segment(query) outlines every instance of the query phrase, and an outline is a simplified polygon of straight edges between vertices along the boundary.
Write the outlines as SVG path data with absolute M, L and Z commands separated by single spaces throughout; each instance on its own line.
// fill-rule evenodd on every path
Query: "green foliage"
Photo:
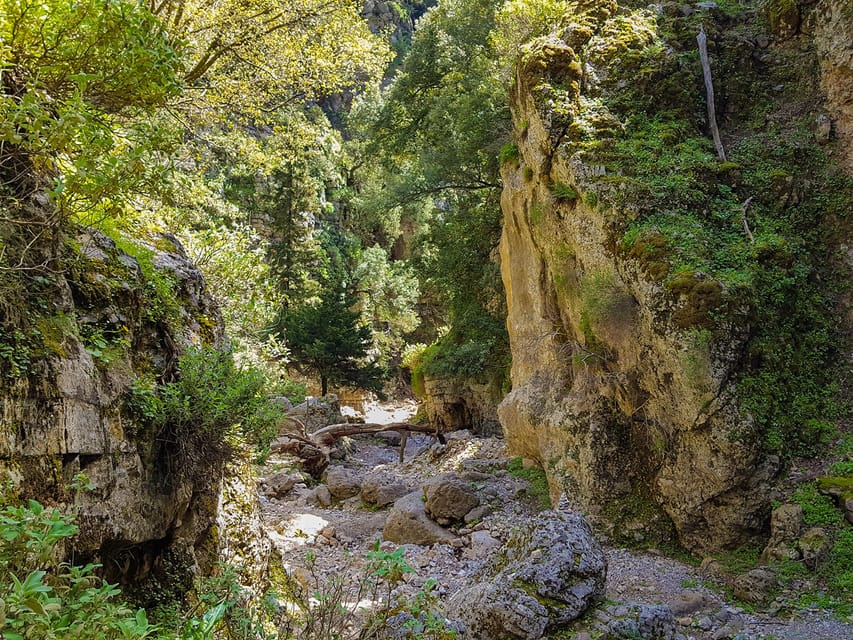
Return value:
M 377 391 L 381 389 L 382 372 L 368 353 L 371 343 L 370 328 L 360 324 L 360 313 L 351 310 L 354 301 L 352 295 L 342 290 L 334 289 L 325 292 L 319 303 L 306 305 L 284 312 L 278 322 L 276 329 L 285 341 L 297 364 L 320 376 L 322 394 L 326 395 L 329 384 L 351 386 Z
M 518 164 L 519 162 L 520 154 L 518 145 L 514 143 L 507 143 L 500 149 L 499 158 L 501 165 L 509 163 Z
M 695 122 L 701 106 L 691 96 L 682 96 L 677 104 L 652 104 L 640 115 L 635 107 L 651 96 L 676 96 L 664 90 L 666 74 L 653 75 L 648 84 L 639 83 L 604 98 L 604 104 L 624 117 L 624 130 L 611 132 L 610 139 L 581 140 L 578 144 L 592 163 L 602 163 L 608 172 L 598 180 L 598 194 L 620 210 L 635 211 L 632 221 L 623 221 L 625 252 L 639 260 L 650 280 L 665 281 L 680 302 L 672 316 L 677 327 L 692 330 L 723 327 L 722 319 L 751 329 L 743 370 L 737 382 L 742 411 L 751 415 L 767 449 L 784 455 L 816 455 L 834 436 L 833 422 L 844 413 L 838 398 L 838 328 L 831 313 L 847 278 L 830 258 L 832 217 L 853 210 L 853 182 L 836 172 L 804 121 L 773 125 L 772 131 L 744 132 L 727 148 L 729 163 L 717 163 L 709 139 Z M 684 25 L 680 19 L 659 18 L 659 34 L 678 51 L 689 40 L 673 25 Z M 766 91 L 768 108 L 788 108 L 765 86 L 758 84 L 750 88 L 749 105 L 754 109 L 755 91 Z M 724 70 L 737 71 L 737 60 L 723 56 L 719 63 Z M 654 63 L 660 71 L 670 63 L 662 59 Z
M 446 368 L 465 375 L 486 370 L 492 375 L 503 376 L 507 350 L 503 288 L 493 256 L 500 237 L 500 164 L 518 153 L 510 143 L 508 97 L 497 73 L 498 67 L 489 40 L 497 3 L 493 0 L 451 0 L 434 6 L 420 19 L 411 50 L 394 82 L 373 125 L 373 147 L 380 152 L 383 165 L 382 180 L 392 204 L 403 217 L 427 227 L 413 246 L 413 261 L 421 283 L 422 314 L 435 319 L 417 339 L 426 343 L 434 340 L 441 324 L 453 326 L 450 335 L 441 340 Z M 461 358 L 455 354 L 462 347 Z
M 361 318 L 370 322 L 374 345 L 380 354 L 379 364 L 386 366 L 391 362 L 398 362 L 404 345 L 404 337 L 416 329 L 421 321 L 414 310 L 419 296 L 419 284 L 410 266 L 402 261 L 390 261 L 385 250 L 375 245 L 363 250 L 352 275 L 358 289 Z
M 265 453 L 275 433 L 281 410 L 269 401 L 264 392 L 264 377 L 257 370 L 237 368 L 230 352 L 191 346 L 180 359 L 177 381 L 156 385 L 142 379 L 135 383 L 129 405 L 143 423 L 156 431 L 158 441 L 164 443 L 164 451 L 171 473 L 181 478 L 192 478 L 208 473 L 218 473 L 221 465 L 233 455 L 235 445 L 241 440 L 248 442 L 261 454 Z
M 122 201 L 135 192 L 157 187 L 163 165 L 155 153 L 165 145 L 164 131 L 151 123 L 131 118 L 168 103 L 179 91 L 178 71 L 182 63 L 159 22 L 141 3 L 123 0 L 104 2 L 97 0 L 32 2 L 28 0 L 3 0 L 0 10 L 0 68 L 4 69 L 0 99 L 0 129 L 2 178 L 6 195 L 27 196 L 35 186 L 47 187 L 59 208 L 74 211 L 104 204 L 105 200 Z
M 71 518 L 55 509 L 47 509 L 32 499 L 26 506 L 5 506 L 0 514 L 0 634 L 6 640 L 22 640 L 26 638 L 61 638 L 65 640 L 128 640 L 150 637 L 155 630 L 149 623 L 143 610 L 134 612 L 117 599 L 121 590 L 95 576 L 97 565 L 75 566 L 56 563 L 62 541 L 78 533 Z
M 803 509 L 804 520 L 806 524 L 813 526 L 826 526 L 837 525 L 842 522 L 842 514 L 836 507 L 832 499 L 818 492 L 817 488 L 814 483 L 802 484 L 797 491 L 791 497 L 791 501 L 800 505 Z
M 527 481 L 528 485 L 525 491 L 528 498 L 541 509 L 547 509 L 551 507 L 550 492 L 545 471 L 538 467 L 532 467 L 524 468 L 522 457 L 517 457 L 510 461 L 507 469 L 511 476 Z
M 521 54 L 524 46 L 536 37 L 548 34 L 562 23 L 565 16 L 577 8 L 572 0 L 509 0 L 501 5 L 497 14 L 496 27 L 491 35 L 496 50 L 503 59 L 506 69 L 511 68 Z
M 559 182 L 555 182 L 550 187 L 551 193 L 556 200 L 560 202 L 573 202 L 577 200 L 579 196 L 577 191 L 574 187 Z

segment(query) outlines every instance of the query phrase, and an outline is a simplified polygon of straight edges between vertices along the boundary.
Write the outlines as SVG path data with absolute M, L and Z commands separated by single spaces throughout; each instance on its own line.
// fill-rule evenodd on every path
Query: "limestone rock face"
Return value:
M 498 556 L 487 568 L 478 584 L 464 589 L 452 597 L 449 604 L 450 616 L 463 622 L 471 640 L 538 639 L 544 637 L 547 632 L 571 622 L 604 597 L 604 585 L 607 565 L 603 551 L 593 537 L 591 529 L 581 515 L 548 511 L 540 514 L 510 539 Z
M 838 148 L 844 156 L 844 162 L 847 172 L 853 174 L 853 42 L 850 36 L 853 31 L 853 13 L 847 0 L 821 0 L 814 9 L 814 35 L 821 66 L 821 83 L 827 97 L 827 105 L 835 121 L 834 127 L 840 143 Z
M 653 17 L 640 11 L 632 22 L 615 13 L 616 3 L 579 3 L 585 8 L 561 34 L 533 42 L 523 56 L 510 97 L 520 157 L 503 165 L 501 267 L 508 303 L 508 329 L 512 353 L 512 389 L 499 406 L 500 420 L 511 452 L 543 463 L 554 497 L 563 492 L 601 522 L 631 504 L 645 522 L 672 522 L 682 543 L 691 548 L 713 548 L 744 541 L 761 530 L 769 513 L 765 491 L 780 462 L 763 454 L 750 418 L 739 410 L 734 381 L 748 333 L 747 322 L 735 312 L 719 320 L 722 339 L 703 341 L 700 327 L 707 326 L 709 311 L 720 303 L 723 286 L 697 271 L 677 291 L 662 285 L 657 258 L 659 238 L 645 238 L 642 251 L 630 252 L 620 249 L 625 221 L 636 213 L 598 204 L 618 188 L 618 180 L 608 181 L 606 167 L 585 165 L 578 142 L 620 128 L 620 122 L 606 112 L 580 112 L 586 102 L 632 81 L 619 73 L 630 52 L 649 46 Z
M 70 269 L 52 279 L 51 311 L 40 311 L 36 322 L 41 328 L 45 351 L 28 374 L 12 382 L 0 378 L 0 481 L 10 481 L 19 497 L 75 510 L 80 533 L 73 542 L 77 560 L 89 558 L 102 562 L 110 580 L 131 583 L 145 578 L 158 559 L 168 555 L 185 559 L 177 571 L 213 565 L 222 539 L 209 536 L 219 514 L 224 513 L 219 477 L 183 478 L 169 474 L 170 450 L 155 433 L 138 423 L 129 404 L 135 384 L 144 373 L 165 376 L 173 374 L 182 349 L 189 345 L 219 345 L 224 334 L 219 310 L 206 290 L 201 274 L 189 261 L 178 241 L 165 234 L 151 239 L 145 251 L 150 253 L 150 262 L 144 270 L 137 259 L 120 250 L 114 241 L 97 231 L 82 229 L 68 248 Z M 172 281 L 176 308 L 163 317 L 144 303 L 142 292 L 150 285 L 151 269 Z M 94 488 L 73 493 L 68 488 L 78 473 L 86 475 Z
M 424 409 L 431 424 L 442 432 L 449 432 L 468 429 L 477 434 L 489 436 L 500 433 L 500 425 L 496 409 L 501 397 L 500 389 L 491 384 L 453 378 L 435 377 L 424 375 Z

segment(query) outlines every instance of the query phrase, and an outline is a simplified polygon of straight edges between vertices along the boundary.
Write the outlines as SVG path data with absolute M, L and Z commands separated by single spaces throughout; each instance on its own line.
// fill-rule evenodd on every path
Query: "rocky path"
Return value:
M 523 522 L 529 521 L 541 507 L 527 493 L 528 483 L 509 472 L 503 441 L 493 438 L 481 439 L 465 434 L 449 438 L 447 445 L 437 445 L 429 436 L 413 435 L 408 439 L 404 463 L 399 465 L 396 434 L 379 437 L 357 437 L 346 443 L 323 485 L 311 487 L 293 470 L 293 460 L 282 457 L 269 459 L 260 485 L 264 520 L 287 572 L 310 591 L 321 591 L 336 580 L 352 593 L 365 572 L 368 555 L 375 545 L 389 553 L 399 546 L 383 540 L 383 530 L 393 501 L 419 488 L 424 481 L 446 472 L 454 472 L 471 484 L 481 502 L 471 521 L 448 528 L 447 544 L 404 544 L 404 559 L 416 572 L 406 574 L 393 596 L 413 597 L 427 581 L 435 581 L 435 592 L 444 602 L 477 577 L 497 550 Z M 607 563 L 606 598 L 616 604 L 600 612 L 590 631 L 605 628 L 610 616 L 619 615 L 619 602 L 670 606 L 676 624 L 670 638 L 705 640 L 737 639 L 742 640 L 853 640 L 853 624 L 840 622 L 822 610 L 803 610 L 785 616 L 764 611 L 749 611 L 727 599 L 722 584 L 696 567 L 653 552 L 606 547 Z M 412 404 L 404 406 L 373 406 L 365 417 L 370 422 L 405 421 L 417 408 Z M 574 635 L 579 640 L 591 637 L 581 630 Z

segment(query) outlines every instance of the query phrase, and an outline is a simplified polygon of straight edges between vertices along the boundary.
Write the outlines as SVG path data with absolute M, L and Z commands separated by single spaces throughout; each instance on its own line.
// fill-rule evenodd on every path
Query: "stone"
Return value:
M 619 603 L 601 608 L 597 611 L 592 626 L 598 637 L 608 640 L 615 640 L 625 638 L 641 638 L 651 640 L 673 640 L 677 637 L 675 620 L 669 607 L 662 605 L 648 605 L 632 603 Z
M 430 374 L 424 376 L 424 400 L 423 409 L 430 423 L 443 433 L 465 430 L 480 435 L 491 436 L 500 435 L 501 429 L 496 410 L 500 398 L 500 390 L 493 385 L 453 376 L 442 377 Z
M 467 459 L 462 461 L 461 466 L 462 470 L 481 473 L 492 474 L 499 470 L 506 470 L 512 459 L 510 458 L 502 458 L 480 459 L 475 458 L 473 459 Z
M 190 345 L 221 346 L 224 335 L 222 316 L 199 271 L 189 260 L 178 242 L 164 234 L 142 234 L 129 240 L 147 254 L 157 275 L 169 279 L 174 313 L 159 315 L 150 306 L 151 272 L 103 233 L 72 224 L 66 231 L 80 230 L 75 242 L 57 242 L 50 250 L 58 264 L 74 265 L 74 269 L 44 270 L 45 309 L 17 309 L 24 317 L 38 318 L 46 348 L 30 379 L 39 384 L 5 385 L 0 401 L 0 477 L 13 483 L 16 497 L 35 500 L 75 515 L 80 534 L 61 552 L 102 559 L 111 581 L 130 584 L 149 574 L 149 569 L 169 557 L 176 581 L 191 580 L 194 573 L 211 570 L 218 554 L 245 568 L 248 581 L 255 579 L 269 560 L 259 525 L 257 489 L 250 472 L 233 492 L 228 488 L 235 465 L 208 474 L 207 459 L 193 455 L 197 447 L 180 428 L 167 437 L 178 440 L 166 446 L 158 429 L 150 429 L 127 410 L 136 383 L 144 377 L 161 380 L 174 375 L 177 356 Z M 88 335 L 94 329 L 119 339 L 110 364 L 88 352 L 77 334 Z M 82 471 L 96 488 L 91 491 L 69 492 L 67 484 Z M 51 217 L 57 214 L 44 193 L 32 197 L 33 206 L 49 206 Z M 193 471 L 184 464 L 180 450 L 188 451 Z
M 820 143 L 826 143 L 831 140 L 833 127 L 831 119 L 825 114 L 819 114 L 815 120 L 814 128 L 816 140 Z
M 358 495 L 361 489 L 360 479 L 354 471 L 340 466 L 329 467 L 324 474 L 324 480 L 332 496 L 340 500 L 343 500 Z
M 774 572 L 770 569 L 766 567 L 760 567 L 736 577 L 733 584 L 733 590 L 736 597 L 742 600 L 753 603 L 762 603 L 767 601 L 771 593 L 777 585 L 777 580 Z
M 492 561 L 488 563 L 476 584 L 462 589 L 453 596 L 448 604 L 450 615 L 466 625 L 469 640 L 540 639 L 546 631 L 565 626 L 603 598 L 606 569 L 606 559 L 588 524 L 580 514 L 545 511 L 523 524 Z
M 831 536 L 827 533 L 825 529 L 818 527 L 814 527 L 807 530 L 800 538 L 798 543 L 803 559 L 804 564 L 812 571 L 816 570 L 820 564 L 824 562 L 831 552 L 833 544 Z
M 844 167 L 848 174 L 853 173 L 853 83 L 850 79 L 853 75 L 853 41 L 848 34 L 853 33 L 853 14 L 850 10 L 849 0 L 822 0 L 820 11 L 815 12 L 817 18 L 814 31 L 814 42 L 820 62 L 820 78 L 821 86 L 826 97 L 826 106 L 833 123 L 832 135 L 838 138 L 837 152 Z
M 332 502 L 332 495 L 328 487 L 324 484 L 320 484 L 315 489 L 315 496 L 318 504 L 323 507 L 327 507 L 331 506 Z
M 411 492 L 412 488 L 408 484 L 389 474 L 379 473 L 369 474 L 362 482 L 361 487 L 362 499 L 366 502 L 380 507 L 384 507 L 392 503 Z
M 281 498 L 291 491 L 295 485 L 303 481 L 301 474 L 288 471 L 280 471 L 270 475 L 265 478 L 264 483 L 266 485 L 265 494 L 272 497 Z
M 468 512 L 479 504 L 479 498 L 469 482 L 464 480 L 455 474 L 443 474 L 425 481 L 422 487 L 424 491 L 426 511 L 429 516 L 437 520 L 442 519 L 448 521 L 461 520 Z
M 765 563 L 790 559 L 795 560 L 799 558 L 799 552 L 796 547 L 796 542 L 799 536 L 803 521 L 803 509 L 799 504 L 787 503 L 773 510 L 771 517 L 771 536 L 761 556 L 761 561 Z
M 668 603 L 675 616 L 682 616 L 694 613 L 703 609 L 709 604 L 710 600 L 701 592 L 690 591 L 680 594 L 672 601 Z
M 476 558 L 484 558 L 501 546 L 500 541 L 493 537 L 487 531 L 476 531 L 471 533 L 470 538 L 470 548 L 468 553 L 469 557 Z
M 310 397 L 287 412 L 288 417 L 295 418 L 310 434 L 324 426 L 345 422 L 340 409 L 340 404 L 337 396 L 329 393 L 326 397 L 320 398 Z
M 612 250 L 623 243 L 623 232 L 613 226 L 609 208 L 586 202 L 619 201 L 618 187 L 605 187 L 596 167 L 585 164 L 586 154 L 575 133 L 579 122 L 591 123 L 590 137 L 612 139 L 620 123 L 614 114 L 587 111 L 584 103 L 604 93 L 633 100 L 641 89 L 624 63 L 651 43 L 641 21 L 619 28 L 619 46 L 612 46 L 616 23 L 611 3 L 589 2 L 578 13 L 587 35 L 568 29 L 530 44 L 518 69 L 511 99 L 515 123 L 525 122 L 523 135 L 517 131 L 521 163 L 502 166 L 500 267 L 507 300 L 507 325 L 511 354 L 511 388 L 497 408 L 509 451 L 518 456 L 543 461 L 551 490 L 569 493 L 581 508 L 603 519 L 625 511 L 611 508 L 614 496 L 644 500 L 643 517 L 675 527 L 680 543 L 693 550 L 715 549 L 747 543 L 766 516 L 766 497 L 781 462 L 762 450 L 756 423 L 738 405 L 737 378 L 750 332 L 747 322 L 735 313 L 726 316 L 726 334 L 710 351 L 689 343 L 687 327 L 710 326 L 719 320 L 708 315 L 710 305 L 722 309 L 724 287 L 707 273 L 695 274 L 682 295 L 663 285 L 670 269 L 671 238 L 651 231 L 636 243 L 634 253 Z M 639 446 L 625 433 L 640 409 L 652 418 L 642 437 L 654 446 Z M 607 307 L 594 319 L 583 303 L 592 287 Z M 582 196 L 561 201 L 547 196 L 558 181 Z M 619 214 L 634 220 L 648 203 L 644 200 L 628 208 L 616 205 Z M 594 360 L 607 353 L 606 377 L 598 366 L 577 366 L 577 360 Z M 659 72 L 665 73 L 673 58 L 661 55 Z M 686 365 L 687 354 L 698 355 L 700 367 Z M 644 95 L 651 105 L 672 96 Z M 726 439 L 731 432 L 743 433 L 745 438 Z
M 480 521 L 492 513 L 492 508 L 487 505 L 480 505 L 467 512 L 463 518 L 464 524 L 470 524 L 474 522 Z
M 401 498 L 396 501 L 385 522 L 383 529 L 383 539 L 399 544 L 431 545 L 436 543 L 449 544 L 457 538 L 453 534 L 436 523 L 426 515 L 422 491 L 415 491 Z
M 704 631 L 708 631 L 712 629 L 714 625 L 710 617 L 704 616 L 697 621 L 697 626 Z

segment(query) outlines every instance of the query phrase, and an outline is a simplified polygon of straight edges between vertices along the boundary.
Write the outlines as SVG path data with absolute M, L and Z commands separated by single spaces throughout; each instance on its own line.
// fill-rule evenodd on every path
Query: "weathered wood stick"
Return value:
M 722 143 L 719 130 L 716 122 L 714 89 L 707 47 L 707 37 L 702 26 L 697 38 L 706 91 L 709 124 L 712 134 L 719 161 L 726 161 L 726 155 Z
M 368 423 L 340 423 L 326 426 L 311 434 L 310 438 L 319 444 L 329 444 L 341 437 L 353 435 L 376 433 L 384 431 L 413 432 L 424 433 L 436 436 L 441 444 L 445 443 L 444 436 L 431 426 L 407 423 L 392 423 L 388 424 Z
M 753 235 L 748 224 L 746 215 L 749 207 L 754 196 L 750 196 L 743 204 L 742 209 L 742 223 L 746 234 L 750 242 L 750 243 L 754 244 L 755 240 Z

